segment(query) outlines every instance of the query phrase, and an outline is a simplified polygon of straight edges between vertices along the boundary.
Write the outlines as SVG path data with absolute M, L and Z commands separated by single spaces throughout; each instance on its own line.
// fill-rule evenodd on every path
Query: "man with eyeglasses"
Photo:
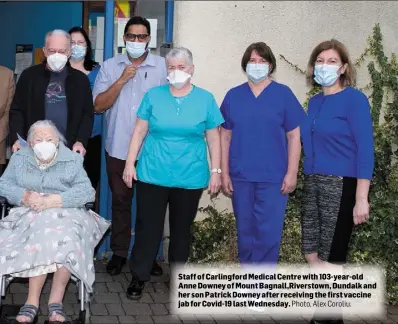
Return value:
M 148 48 L 151 32 L 151 26 L 147 19 L 140 17 L 132 17 L 127 23 L 124 30 L 124 39 L 127 53 L 116 56 L 104 62 L 97 76 L 93 92 L 95 112 L 100 113 L 104 112 L 107 126 L 107 133 L 105 143 L 107 170 L 109 184 L 112 194 L 112 220 L 111 243 L 112 257 L 107 266 L 107 272 L 111 275 L 118 275 L 126 262 L 130 245 L 132 224 L 131 223 L 131 211 L 134 188 L 128 188 L 122 179 L 131 138 L 135 125 L 137 111 L 144 95 L 150 88 L 167 83 L 167 70 L 164 58 L 152 54 Z M 162 269 L 155 259 L 151 274 L 157 276 L 162 275 Z
M 86 152 L 85 148 L 91 135 L 94 115 L 93 102 L 89 80 L 85 74 L 72 68 L 68 62 L 71 52 L 71 39 L 69 34 L 62 30 L 54 30 L 46 34 L 45 45 L 43 49 L 46 58 L 43 63 L 30 67 L 23 71 L 17 83 L 15 94 L 11 106 L 9 116 L 10 139 L 13 144 L 12 151 L 14 152 L 20 149 L 31 125 L 40 120 L 51 120 L 67 141 L 68 147 L 84 156 Z

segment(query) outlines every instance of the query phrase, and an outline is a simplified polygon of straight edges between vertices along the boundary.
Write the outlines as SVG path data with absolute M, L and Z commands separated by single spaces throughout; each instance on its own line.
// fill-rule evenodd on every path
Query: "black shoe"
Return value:
M 158 261 L 154 261 L 153 264 L 151 272 L 152 277 L 153 276 L 161 276 L 163 275 L 163 271 L 161 267 L 157 262 Z
M 132 280 L 130 283 L 128 289 L 127 287 L 127 292 L 126 294 L 128 299 L 136 300 L 140 299 L 142 296 L 143 290 L 145 286 L 145 282 L 141 281 L 140 281 L 135 277 L 133 276 Z
M 116 276 L 116 275 L 120 274 L 123 267 L 126 262 L 126 258 L 121 257 L 116 255 L 113 255 L 111 260 L 108 263 L 106 267 L 108 274 L 112 276 Z

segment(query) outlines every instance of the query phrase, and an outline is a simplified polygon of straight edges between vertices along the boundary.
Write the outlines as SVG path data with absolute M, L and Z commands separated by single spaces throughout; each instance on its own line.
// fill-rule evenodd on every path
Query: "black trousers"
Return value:
M 94 189 L 97 189 L 100 180 L 101 164 L 101 136 L 99 135 L 89 139 L 88 143 L 85 157 L 84 162 L 84 167 L 86 171 L 92 185 Z
M 132 274 L 136 276 L 140 281 L 149 281 L 152 263 L 156 256 L 163 236 L 164 224 L 167 205 L 169 205 L 170 239 L 169 252 L 168 256 L 170 265 L 182 263 L 186 263 L 189 257 L 191 240 L 191 226 L 197 213 L 199 202 L 204 189 L 190 189 L 172 188 L 153 185 L 141 182 L 137 182 L 136 190 L 137 208 L 137 213 L 135 229 L 135 239 L 130 260 L 130 267 Z

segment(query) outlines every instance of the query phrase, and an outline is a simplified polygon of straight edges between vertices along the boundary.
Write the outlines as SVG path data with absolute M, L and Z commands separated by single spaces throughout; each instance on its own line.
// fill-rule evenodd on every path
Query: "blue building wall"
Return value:
M 15 48 L 16 44 L 33 44 L 34 48 L 42 48 L 46 32 L 52 29 L 62 29 L 67 30 L 72 27 L 82 25 L 83 6 L 82 2 L 70 2 L 56 1 L 24 2 L 17 1 L 15 2 L 8 2 L 0 3 L 0 29 L 2 33 L 1 39 L 0 64 L 5 66 L 11 69 L 15 69 Z

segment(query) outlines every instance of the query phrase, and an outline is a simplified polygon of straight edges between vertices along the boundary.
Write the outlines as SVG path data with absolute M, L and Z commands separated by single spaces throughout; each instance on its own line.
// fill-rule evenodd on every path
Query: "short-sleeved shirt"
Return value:
M 135 127 L 137 112 L 144 95 L 150 88 L 168 83 L 167 78 L 167 71 L 165 58 L 149 53 L 146 58 L 137 68 L 136 75 L 125 84 L 115 102 L 104 114 L 107 128 L 106 130 L 105 149 L 110 156 L 121 160 L 126 160 L 129 148 L 130 141 Z M 125 68 L 132 64 L 127 55 L 128 54 L 120 54 L 104 62 L 96 78 L 93 93 L 94 101 L 99 94 L 109 89 L 121 76 Z
M 232 136 L 229 153 L 229 172 L 232 179 L 238 181 L 281 183 L 287 171 L 288 163 L 287 133 L 299 127 L 305 117 L 305 113 L 301 105 L 289 87 L 285 85 L 272 81 L 259 96 L 255 97 L 248 83 L 240 85 L 230 90 L 226 95 L 221 106 L 221 110 L 225 120 L 222 127 L 232 131 Z
M 45 94 L 45 118 L 52 121 L 56 126 L 62 135 L 66 136 L 67 121 L 68 113 L 66 97 L 65 88 L 65 82 L 68 72 L 66 68 L 59 72 L 51 72 L 50 80 Z
M 102 129 L 102 121 L 101 114 L 95 114 L 94 117 L 93 128 L 92 132 L 91 137 L 95 137 L 96 136 L 101 135 Z M 88 77 L 90 82 L 91 90 L 93 91 L 95 80 L 100 69 L 100 66 L 98 65 L 87 75 Z
M 174 98 L 168 84 L 150 89 L 144 97 L 137 113 L 137 117 L 148 121 L 149 130 L 143 144 L 137 168 L 137 176 L 139 181 L 161 186 L 188 189 L 199 189 L 207 187 L 210 176 L 205 137 L 205 131 L 216 128 L 224 122 L 222 115 L 213 95 L 207 91 L 195 86 L 187 96 L 180 98 Z

